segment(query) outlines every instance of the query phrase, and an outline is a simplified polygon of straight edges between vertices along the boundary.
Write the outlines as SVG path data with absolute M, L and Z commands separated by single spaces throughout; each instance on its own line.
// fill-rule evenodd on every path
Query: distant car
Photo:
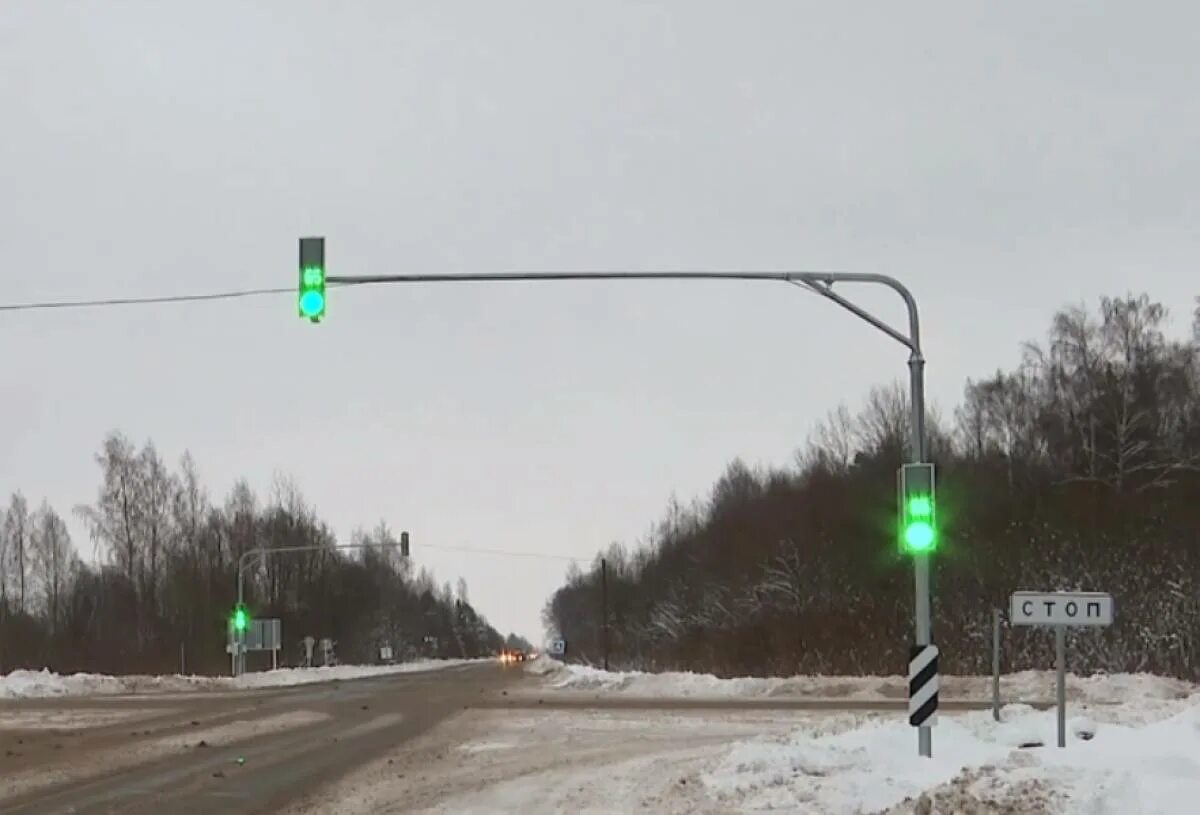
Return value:
M 500 662 L 504 664 L 525 662 L 527 659 L 525 652 L 520 649 L 505 649 L 500 652 Z

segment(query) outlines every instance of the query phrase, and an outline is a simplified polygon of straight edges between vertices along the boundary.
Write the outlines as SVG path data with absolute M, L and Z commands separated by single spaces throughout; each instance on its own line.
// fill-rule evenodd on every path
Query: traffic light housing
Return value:
M 324 241 L 323 237 L 300 238 L 299 251 L 299 277 L 298 308 L 300 316 L 314 323 L 320 322 L 326 311 L 326 279 Z
M 236 604 L 231 617 L 231 625 L 234 632 L 240 634 L 247 630 L 249 623 L 249 614 L 244 604 Z
M 929 554 L 936 550 L 939 536 L 936 519 L 935 475 L 933 463 L 904 464 L 898 472 L 900 510 L 899 545 L 902 552 L 911 555 Z
M 409 533 L 406 531 L 402 531 L 400 539 L 400 552 L 402 557 L 409 557 L 410 550 Z

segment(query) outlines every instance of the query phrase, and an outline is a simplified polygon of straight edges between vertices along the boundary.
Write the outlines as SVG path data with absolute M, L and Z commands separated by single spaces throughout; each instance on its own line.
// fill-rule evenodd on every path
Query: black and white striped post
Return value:
M 938 649 L 936 645 L 916 645 L 911 649 L 908 674 L 909 692 L 909 724 L 915 727 L 929 727 L 935 724 L 938 705 L 939 678 L 938 673 Z

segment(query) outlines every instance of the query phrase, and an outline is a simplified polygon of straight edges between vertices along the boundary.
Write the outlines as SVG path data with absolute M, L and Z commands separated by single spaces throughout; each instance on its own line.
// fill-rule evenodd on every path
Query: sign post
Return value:
M 1011 625 L 1054 626 L 1056 643 L 1057 705 L 1057 744 L 1061 749 L 1066 745 L 1065 706 L 1066 641 L 1065 636 L 1067 626 L 1090 627 L 1111 625 L 1114 615 L 1113 597 L 1109 594 L 1098 592 L 1039 592 L 1017 591 L 1011 595 L 1009 620 Z
M 993 670 L 992 685 L 992 697 L 993 717 L 994 721 L 1000 722 L 1000 695 L 999 682 L 1001 667 L 1001 629 L 1003 612 L 999 609 L 993 609 L 993 645 L 992 666 Z

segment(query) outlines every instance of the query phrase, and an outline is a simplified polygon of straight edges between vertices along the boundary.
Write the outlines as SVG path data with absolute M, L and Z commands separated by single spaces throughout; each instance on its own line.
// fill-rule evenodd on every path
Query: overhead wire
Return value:
M 577 562 L 589 562 L 594 558 L 588 558 L 532 552 L 521 552 L 508 550 L 429 544 L 423 543 L 420 548 L 438 551 L 450 551 L 474 554 L 487 554 L 516 557 L 536 558 Z
M 37 301 L 21 303 L 0 304 L 0 312 L 119 306 L 153 304 L 210 301 L 242 298 L 289 293 L 295 293 L 295 288 L 273 288 L 266 288 L 231 290 L 218 292 L 139 297 L 91 299 L 79 300 Z

